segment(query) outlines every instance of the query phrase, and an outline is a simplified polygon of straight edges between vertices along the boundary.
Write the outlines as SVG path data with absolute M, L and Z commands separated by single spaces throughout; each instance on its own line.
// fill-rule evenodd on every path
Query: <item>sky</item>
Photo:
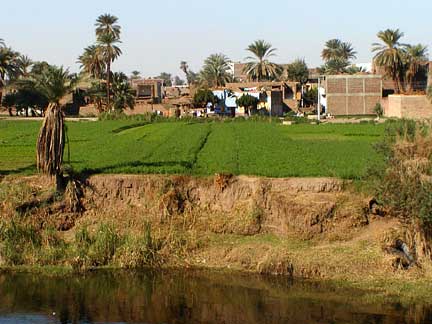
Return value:
M 257 39 L 264 39 L 278 49 L 274 61 L 278 63 L 288 63 L 297 58 L 304 58 L 310 67 L 322 65 L 320 54 L 326 40 L 336 38 L 352 43 L 357 53 L 356 63 L 366 63 L 372 60 L 371 44 L 376 41 L 376 32 L 389 28 L 398 28 L 406 34 L 402 42 L 412 44 L 423 43 L 432 50 L 432 35 L 430 24 L 431 0 L 404 1 L 398 0 L 365 0 L 359 1 L 325 0 L 310 0 L 306 1 L 280 0 L 265 1 L 259 0 L 122 0 L 72 0 L 16 0 L 3 2 L 1 6 L 0 37 L 6 41 L 7 45 L 35 60 L 44 60 L 50 63 L 67 67 L 73 72 L 78 71 L 77 59 L 85 47 L 95 42 L 94 23 L 99 14 L 108 13 L 118 16 L 122 31 L 121 38 L 123 55 L 114 63 L 113 69 L 127 74 L 136 69 L 145 77 L 154 77 L 165 71 L 183 77 L 178 64 L 183 60 L 188 62 L 191 69 L 198 72 L 206 56 L 216 53 L 224 53 L 233 61 L 241 61 L 249 55 L 244 48 Z

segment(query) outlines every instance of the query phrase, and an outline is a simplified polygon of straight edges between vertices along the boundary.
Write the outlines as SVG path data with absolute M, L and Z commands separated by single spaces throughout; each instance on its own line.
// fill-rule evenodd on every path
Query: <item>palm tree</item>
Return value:
M 428 62 L 428 51 L 427 46 L 420 44 L 415 45 L 406 45 L 405 49 L 406 71 L 406 78 L 408 86 L 408 91 L 411 92 L 414 88 L 414 78 L 418 72 L 420 68 L 422 63 Z
M 19 53 L 14 51 L 10 48 L 6 47 L 1 47 L 0 50 L 0 82 L 5 80 L 8 79 L 13 79 L 19 76 L 19 70 L 18 61 Z
M 297 82 L 301 84 L 305 84 L 307 81 L 309 77 L 309 70 L 307 65 L 304 59 L 300 58 L 298 58 L 287 66 L 287 80 Z
M 349 61 L 356 58 L 356 53 L 353 48 L 351 43 L 345 42 L 340 41 L 342 40 L 336 39 L 331 39 L 325 43 L 325 47 L 321 53 L 321 57 L 327 62 L 331 60 L 340 59 L 344 60 Z
M 0 47 L 6 47 L 5 41 L 4 40 L 0 38 Z
M 65 141 L 65 135 L 64 116 L 62 111 L 60 102 L 73 91 L 78 80 L 71 77 L 68 70 L 66 70 L 61 67 L 50 66 L 39 75 L 35 75 L 32 81 L 36 90 L 45 96 L 49 102 L 37 141 L 37 169 L 43 173 L 56 177 L 56 185 L 57 191 L 62 192 L 65 188 L 62 172 L 62 166 Z
M 385 70 L 387 75 L 393 79 L 396 94 L 400 92 L 403 88 L 401 82 L 401 77 L 403 69 L 404 55 L 403 44 L 400 43 L 400 40 L 405 34 L 398 29 L 394 30 L 388 29 L 387 30 L 378 32 L 377 36 L 383 43 L 373 43 L 372 51 L 376 53 L 374 57 L 374 63 L 378 66 L 382 66 Z
M 108 14 L 103 14 L 98 17 L 95 24 L 96 30 L 96 35 L 98 36 L 106 34 L 110 34 L 114 36 L 114 38 L 120 39 L 121 28 L 120 25 L 116 24 L 118 23 L 118 18 L 112 15 Z
M 106 68 L 105 60 L 101 52 L 103 51 L 96 45 L 92 45 L 85 48 L 83 53 L 78 59 L 78 63 L 80 63 L 80 67 L 84 72 L 89 74 L 92 77 L 98 79 L 102 79 Z
M 188 84 L 189 86 L 190 84 L 189 71 L 189 67 L 186 61 L 181 61 L 180 64 L 180 68 L 184 73 L 186 77 Z
M 133 110 L 135 103 L 135 95 L 133 90 L 131 87 L 127 77 L 124 73 L 117 73 L 117 72 L 113 74 L 112 82 L 113 100 L 113 106 L 116 111 L 121 111 L 128 107 Z
M 141 72 L 140 72 L 136 70 L 135 70 L 131 72 L 130 80 L 131 78 L 131 80 L 135 80 L 140 79 Z
M 229 74 L 230 66 L 229 67 L 230 61 L 228 57 L 223 54 L 212 54 L 205 60 L 204 64 L 203 69 L 200 76 L 203 81 L 207 82 L 209 86 L 214 87 L 220 87 L 225 85 L 229 81 L 230 77 L 230 72 Z
M 249 57 L 245 58 L 250 61 L 245 64 L 244 72 L 248 75 L 248 78 L 255 81 L 272 80 L 276 79 L 282 72 L 282 68 L 277 64 L 273 63 L 269 61 L 270 57 L 274 56 L 276 49 L 272 48 L 271 44 L 266 42 L 263 40 L 258 40 L 248 46 L 246 50 L 252 53 L 255 57 Z
M 110 108 L 110 87 L 111 69 L 111 65 L 122 53 L 120 49 L 116 44 L 120 43 L 120 33 L 121 29 L 117 22 L 118 22 L 118 18 L 109 14 L 105 14 L 98 17 L 95 25 L 96 29 L 97 43 L 101 54 L 104 59 L 106 66 L 107 104 Z
M 29 77 L 30 71 L 31 66 L 32 68 L 33 62 L 28 56 L 24 55 L 20 55 L 18 58 L 17 62 L 19 71 L 21 76 L 25 78 Z

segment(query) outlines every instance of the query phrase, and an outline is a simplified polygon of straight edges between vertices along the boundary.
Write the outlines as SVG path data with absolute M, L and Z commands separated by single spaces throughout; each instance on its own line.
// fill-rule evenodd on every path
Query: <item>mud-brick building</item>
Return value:
M 158 79 L 138 79 L 131 81 L 132 88 L 136 91 L 136 97 L 137 101 L 151 101 L 154 103 L 161 103 L 164 95 L 164 80 Z
M 365 115 L 374 114 L 374 108 L 377 103 L 381 103 L 383 88 L 383 83 L 381 75 L 336 75 L 332 76 L 326 76 L 324 81 L 325 85 L 327 112 L 332 115 Z

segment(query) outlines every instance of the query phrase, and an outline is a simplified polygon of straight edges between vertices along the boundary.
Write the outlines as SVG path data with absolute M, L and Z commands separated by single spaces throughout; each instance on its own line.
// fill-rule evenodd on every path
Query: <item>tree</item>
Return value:
M 107 106 L 110 107 L 110 92 L 111 70 L 111 65 L 122 53 L 121 49 L 117 45 L 120 41 L 120 37 L 121 27 L 117 24 L 118 18 L 109 14 L 105 14 L 98 17 L 95 25 L 96 27 L 97 44 L 101 54 L 104 59 L 106 66 L 106 78 Z
M 348 73 L 349 66 L 351 65 L 351 60 L 356 58 L 356 53 L 352 46 L 352 44 L 347 42 L 343 42 L 338 39 L 331 39 L 325 43 L 325 47 L 322 51 L 321 56 L 326 63 L 320 68 L 322 74 L 335 74 Z
M 17 59 L 17 64 L 20 76 L 24 77 L 25 78 L 29 77 L 30 71 L 31 66 L 32 68 L 33 62 L 28 56 L 24 55 L 19 55 Z
M 3 39 L 0 38 L 0 47 L 6 47 L 6 45 Z
M 419 71 L 422 64 L 423 63 L 428 61 L 428 51 L 427 46 L 420 44 L 415 45 L 406 45 L 405 50 L 406 77 L 408 87 L 408 91 L 411 92 L 414 88 L 414 79 L 416 75 Z
M 252 53 L 255 57 L 248 57 L 245 59 L 250 61 L 246 63 L 244 70 L 250 80 L 256 81 L 273 80 L 277 78 L 282 72 L 282 68 L 277 64 L 273 63 L 269 61 L 270 57 L 274 56 L 276 49 L 272 48 L 271 44 L 266 42 L 263 40 L 258 40 L 248 46 L 246 50 Z
M 178 76 L 175 76 L 174 81 L 174 85 L 179 86 L 181 86 L 185 84 L 185 81 Z
M 336 39 L 331 39 L 325 43 L 325 46 L 321 54 L 322 58 L 326 61 L 337 59 L 342 59 L 348 61 L 356 58 L 356 53 L 353 48 L 351 43 L 345 42 L 340 41 L 342 40 Z
M 326 74 L 330 75 L 331 74 L 336 74 L 347 73 L 347 68 L 348 70 L 350 62 L 342 58 L 335 58 L 328 61 L 322 66 L 319 69 L 321 74 Z
M 80 63 L 80 67 L 84 72 L 88 74 L 92 77 L 98 79 L 102 79 L 106 68 L 106 62 L 102 54 L 103 54 L 102 49 L 96 45 L 92 45 L 85 48 L 83 53 L 78 59 L 78 63 Z
M 140 72 L 136 70 L 135 70 L 131 72 L 130 80 L 136 80 L 141 78 L 141 72 Z
M 49 104 L 39 134 L 37 141 L 37 167 L 40 172 L 56 177 L 56 188 L 58 192 L 63 192 L 65 188 L 62 170 L 63 156 L 65 141 L 65 135 L 64 116 L 61 107 L 60 101 L 73 91 L 78 80 L 71 77 L 68 70 L 63 69 L 63 67 L 51 66 L 44 70 L 41 74 L 33 76 L 33 80 L 34 88 L 46 97 Z
M 181 61 L 180 64 L 180 68 L 184 73 L 186 77 L 186 78 L 188 81 L 188 85 L 190 85 L 189 78 L 189 67 L 186 61 Z
M 229 65 L 230 61 L 226 55 L 222 54 L 212 54 L 204 61 L 204 65 L 200 75 L 201 80 L 207 83 L 211 87 L 220 87 L 225 85 L 229 80 L 230 74 L 229 70 L 231 69 Z
M 215 104 L 218 100 L 218 99 L 213 93 L 211 90 L 204 88 L 203 89 L 199 89 L 195 94 L 193 98 L 193 102 L 196 107 L 204 107 L 209 103 Z
M 133 109 L 135 104 L 135 95 L 134 91 L 131 87 L 127 77 L 125 74 L 120 72 L 120 73 L 113 73 L 112 83 L 113 101 L 113 106 L 116 111 L 121 111 L 126 108 Z
M 374 57 L 374 62 L 376 65 L 384 68 L 387 75 L 393 80 L 396 93 L 400 93 L 403 88 L 401 82 L 403 70 L 404 56 L 403 44 L 399 43 L 401 39 L 405 34 L 398 29 L 394 30 L 390 29 L 378 32 L 377 36 L 381 41 L 383 43 L 373 43 L 372 51 L 376 53 Z
M 163 72 L 158 76 L 155 78 L 164 80 L 164 82 L 165 86 L 169 86 L 168 87 L 172 86 L 172 75 L 169 73 Z
M 7 80 L 11 80 L 15 79 L 19 76 L 19 72 L 18 59 L 19 53 L 18 53 L 7 47 L 0 47 L 0 103 L 2 99 L 2 92 L 1 90 L 5 84 Z
M 259 99 L 248 94 L 242 96 L 236 100 L 236 104 L 241 107 L 244 107 L 247 114 L 250 115 L 252 110 L 256 110 L 259 102 Z
M 306 63 L 304 59 L 297 59 L 292 63 L 288 65 L 287 70 L 288 80 L 301 83 L 301 84 L 305 84 L 308 80 L 309 76 L 309 70 Z

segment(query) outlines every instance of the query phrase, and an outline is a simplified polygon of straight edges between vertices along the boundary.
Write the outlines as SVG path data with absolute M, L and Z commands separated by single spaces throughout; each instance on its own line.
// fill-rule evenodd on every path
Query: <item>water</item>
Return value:
M 84 324 L 91 323 L 170 323 L 174 324 L 215 323 L 219 324 L 254 323 L 272 324 L 277 323 L 344 323 L 348 324 L 361 323 L 375 324 L 382 323 L 432 323 L 432 308 L 421 305 L 405 308 L 398 304 L 390 304 L 376 301 L 361 291 L 336 289 L 325 285 L 302 282 L 291 282 L 285 278 L 268 278 L 259 276 L 202 272 L 179 272 L 175 271 L 153 272 L 128 272 L 99 271 L 81 275 L 73 275 L 62 277 L 50 277 L 42 275 L 0 273 L 0 323 L 35 323 L 39 324 L 76 323 Z

